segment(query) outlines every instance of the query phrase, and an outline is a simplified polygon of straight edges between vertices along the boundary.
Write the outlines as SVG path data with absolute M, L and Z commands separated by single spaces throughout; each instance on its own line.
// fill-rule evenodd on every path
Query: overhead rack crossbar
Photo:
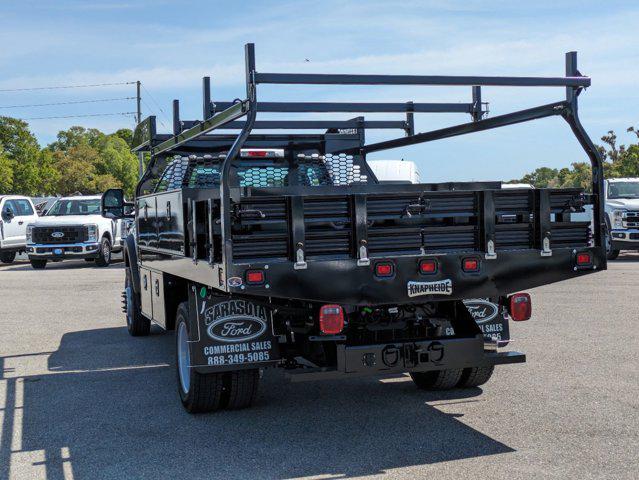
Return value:
M 327 84 L 342 85 L 402 85 L 406 86 L 413 85 L 448 86 L 508 86 L 531 87 L 589 87 L 591 82 L 589 77 L 578 76 L 558 77 L 470 76 L 437 76 L 415 75 L 375 75 L 353 74 L 306 74 L 284 73 L 254 73 L 254 80 L 256 84 L 292 84 L 323 85 Z

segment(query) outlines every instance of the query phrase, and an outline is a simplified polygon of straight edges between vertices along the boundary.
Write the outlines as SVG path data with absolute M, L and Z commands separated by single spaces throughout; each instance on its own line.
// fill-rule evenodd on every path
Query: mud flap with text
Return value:
M 232 299 L 209 296 L 202 297 L 198 295 L 196 299 L 196 314 L 194 320 L 198 330 L 192 334 L 192 362 L 194 367 L 206 367 L 221 371 L 248 368 L 264 367 L 279 360 L 278 343 L 273 333 L 271 309 L 266 305 L 239 298 Z

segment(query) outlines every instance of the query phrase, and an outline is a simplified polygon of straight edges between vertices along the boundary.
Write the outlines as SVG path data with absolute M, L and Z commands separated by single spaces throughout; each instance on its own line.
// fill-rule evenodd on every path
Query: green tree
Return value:
M 604 160 L 604 174 L 606 178 L 633 177 L 639 177 L 639 142 L 628 146 L 618 144 L 618 139 L 614 131 L 610 131 L 601 138 L 603 145 L 597 147 Z M 563 168 L 559 170 L 546 167 L 539 168 L 532 172 L 525 175 L 519 180 L 514 180 L 511 182 L 518 182 L 529 183 L 538 188 L 555 187 L 578 187 L 590 190 L 592 176 L 590 162 L 577 162 L 571 164 L 571 168 Z M 627 131 L 635 134 L 639 140 L 639 132 L 634 127 L 630 127 Z
M 0 148 L 0 194 L 4 192 L 13 192 L 13 179 L 14 161 L 10 159 L 6 153 Z
M 20 193 L 28 195 L 35 195 L 39 193 L 38 189 L 40 172 L 40 148 L 34 135 L 29 131 L 27 122 L 9 117 L 0 117 L 0 144 L 3 146 L 4 154 L 10 160 L 13 167 L 12 182 L 11 190 L 7 193 Z M 10 164 L 5 163 L 5 168 Z

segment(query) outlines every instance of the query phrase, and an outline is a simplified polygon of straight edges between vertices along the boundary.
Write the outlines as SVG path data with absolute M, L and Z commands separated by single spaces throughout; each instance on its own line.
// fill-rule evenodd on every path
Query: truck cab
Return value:
M 87 261 L 94 261 L 96 266 L 105 267 L 110 265 L 112 254 L 121 250 L 121 237 L 128 221 L 119 219 L 106 218 L 101 215 L 101 195 L 92 196 L 75 196 L 59 198 L 50 206 L 45 215 L 28 224 L 26 234 L 27 240 L 26 251 L 33 269 L 44 269 L 48 261 L 58 262 L 71 259 L 83 259 Z
M 33 202 L 29 197 L 13 195 L 0 196 L 0 262 L 7 264 L 12 263 L 18 253 L 26 251 L 26 236 L 28 224 L 36 221 L 38 217 Z
M 612 260 L 618 257 L 621 250 L 639 250 L 639 178 L 616 178 L 604 180 L 606 222 L 608 249 L 608 259 Z

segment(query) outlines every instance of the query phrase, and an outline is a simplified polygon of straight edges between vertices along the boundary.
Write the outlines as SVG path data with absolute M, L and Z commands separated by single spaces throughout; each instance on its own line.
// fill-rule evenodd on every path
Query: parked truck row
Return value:
M 43 269 L 49 261 L 58 262 L 68 259 L 83 259 L 87 261 L 94 261 L 97 266 L 104 267 L 110 264 L 113 253 L 122 251 L 122 238 L 130 222 L 125 219 L 106 219 L 101 214 L 101 195 L 64 197 L 56 199 L 48 209 L 39 216 L 31 199 L 23 196 L 0 196 L 0 262 L 5 263 L 12 263 L 18 253 L 26 253 L 33 269 Z

